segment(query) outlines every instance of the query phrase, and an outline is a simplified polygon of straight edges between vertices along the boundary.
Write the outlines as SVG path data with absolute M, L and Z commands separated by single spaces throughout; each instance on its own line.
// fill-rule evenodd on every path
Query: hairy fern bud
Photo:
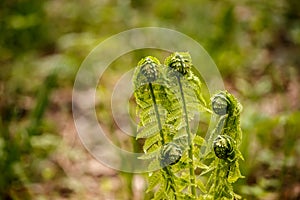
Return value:
M 213 96 L 211 102 L 212 100 L 212 108 L 215 114 L 216 112 L 216 114 L 221 116 L 227 114 L 228 112 L 229 107 L 230 103 L 227 98 L 226 94 L 222 92 L 220 93 L 219 93 Z
M 168 166 L 169 165 L 173 165 L 177 163 L 180 159 L 182 155 L 182 150 L 178 145 L 173 142 L 171 142 L 164 145 L 161 150 L 161 159 L 160 163 L 162 167 Z
M 192 66 L 192 60 L 190 54 L 187 52 L 176 52 L 172 54 L 167 58 L 166 57 L 165 65 L 172 68 L 173 69 L 183 75 L 187 74 L 190 70 Z
M 234 143 L 233 139 L 229 136 L 225 135 L 220 135 L 214 140 L 213 144 L 213 148 L 216 156 L 221 159 L 231 161 L 233 160 L 235 156 L 234 147 L 233 148 Z
M 138 66 L 142 67 L 139 69 L 141 70 L 140 72 L 146 77 L 149 82 L 152 82 L 156 80 L 158 76 L 158 65 L 160 65 L 160 62 L 156 58 L 151 56 L 147 56 L 147 57 L 141 60 L 138 64 Z

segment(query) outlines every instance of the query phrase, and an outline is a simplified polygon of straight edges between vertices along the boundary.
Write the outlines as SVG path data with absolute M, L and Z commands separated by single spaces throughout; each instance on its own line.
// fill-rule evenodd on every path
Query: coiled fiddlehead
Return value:
M 138 63 L 138 67 L 139 65 L 141 69 L 140 70 L 141 74 L 149 81 L 147 82 L 152 82 L 156 80 L 158 77 L 158 65 L 160 65 L 160 62 L 154 57 L 149 56 L 142 60 Z
M 220 93 L 213 96 L 212 101 L 212 109 L 215 114 L 222 116 L 228 113 L 228 111 L 230 104 L 229 100 L 225 97 L 227 96 L 223 94 L 225 93 Z
M 167 58 L 166 57 L 165 63 L 166 65 L 182 75 L 185 75 L 190 72 L 190 70 L 192 66 L 191 57 L 189 53 L 187 52 L 175 52 Z
M 182 155 L 182 149 L 176 143 L 172 142 L 165 144 L 161 150 L 161 159 L 160 163 L 162 167 L 168 166 L 169 165 L 173 165 L 177 163 L 180 159 Z
M 229 136 L 224 135 L 220 135 L 214 140 L 213 144 L 213 148 L 216 156 L 221 159 L 226 160 L 230 162 L 233 161 L 233 160 L 235 156 L 234 145 L 235 145 L 233 139 Z

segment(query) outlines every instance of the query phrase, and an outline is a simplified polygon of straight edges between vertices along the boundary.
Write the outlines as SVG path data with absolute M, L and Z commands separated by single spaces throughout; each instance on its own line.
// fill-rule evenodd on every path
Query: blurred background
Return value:
M 240 164 L 242 173 L 246 178 L 235 183 L 235 191 L 248 199 L 300 199 L 300 17 L 300 1 L 294 0 L 254 1 L 246 0 L 214 0 L 159 1 L 143 0 L 81 0 L 75 1 L 63 0 L 2 0 L 0 7 L 0 171 L 0 200 L 33 199 L 146 199 L 144 192 L 146 185 L 143 174 L 131 174 L 115 171 L 100 164 L 87 152 L 77 136 L 72 116 L 72 88 L 76 73 L 84 59 L 95 46 L 105 39 L 122 31 L 137 27 L 154 26 L 169 28 L 182 32 L 199 42 L 210 54 L 221 72 L 226 88 L 238 97 L 244 108 L 242 115 L 243 143 L 240 148 L 245 158 Z M 102 82 L 99 95 L 107 95 L 120 74 L 133 67 L 141 57 L 148 54 L 165 56 L 159 52 L 143 51 L 133 53 L 113 63 Z M 108 131 L 112 140 L 124 148 L 132 149 L 129 139 L 119 139 L 120 131 L 105 108 L 110 105 L 110 98 L 97 104 L 99 121 Z

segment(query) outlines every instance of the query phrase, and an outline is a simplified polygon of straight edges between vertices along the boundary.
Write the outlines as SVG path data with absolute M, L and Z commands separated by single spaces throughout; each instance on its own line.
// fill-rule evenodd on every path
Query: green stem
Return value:
M 153 87 L 151 81 L 149 84 L 150 91 L 154 106 L 156 118 L 157 118 L 158 125 L 160 132 L 161 142 L 163 146 L 165 143 L 162 127 L 162 126 L 158 109 L 154 92 Z M 169 180 L 171 182 L 170 186 L 174 193 L 176 200 L 176 194 L 175 196 L 176 189 L 174 187 L 175 184 L 173 179 L 172 177 L 174 176 L 172 172 L 170 170 L 168 166 L 163 168 L 164 172 L 166 173 L 168 178 L 166 179 Z
M 192 195 L 196 198 L 196 194 L 195 179 L 194 165 L 193 156 L 193 148 L 192 135 L 190 131 L 188 116 L 185 99 L 183 90 L 180 78 L 178 75 L 177 78 L 180 90 L 182 100 L 183 104 L 184 115 L 186 124 L 186 130 L 188 137 L 188 147 L 189 145 L 188 153 L 190 161 L 189 164 L 190 177 L 191 187 L 191 191 Z
M 157 118 L 158 126 L 160 131 L 160 135 L 162 143 L 163 144 L 165 144 L 163 133 L 161 122 L 158 109 L 156 101 L 156 99 L 153 89 L 152 83 L 150 81 L 149 85 L 150 91 L 154 106 L 156 118 Z

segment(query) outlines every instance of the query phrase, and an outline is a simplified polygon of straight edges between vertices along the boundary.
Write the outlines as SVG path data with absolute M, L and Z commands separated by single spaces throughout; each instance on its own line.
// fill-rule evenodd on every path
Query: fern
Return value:
M 213 199 L 237 199 L 241 197 L 233 192 L 232 183 L 243 177 L 240 172 L 238 161 L 243 158 L 238 148 L 241 142 L 240 114 L 242 107 L 235 97 L 226 91 L 222 91 L 213 96 L 211 105 L 214 113 L 219 116 L 219 120 L 211 136 L 207 142 L 199 135 L 193 132 L 192 122 L 196 119 L 196 115 L 202 112 L 207 112 L 212 113 L 208 108 L 201 92 L 201 81 L 192 73 L 192 62 L 189 53 L 185 52 L 176 52 L 167 57 L 163 65 L 154 57 L 149 56 L 141 60 L 135 70 L 133 79 L 134 85 L 134 95 L 136 100 L 137 106 L 136 112 L 139 117 L 138 131 L 137 138 L 145 138 L 143 149 L 145 153 L 140 159 L 149 160 L 148 168 L 150 172 L 148 178 L 148 188 L 146 192 L 154 191 L 154 199 L 198 199 L 202 200 Z M 195 169 L 199 168 L 204 171 L 199 176 L 209 176 L 205 184 L 201 181 L 204 179 L 195 176 Z M 200 150 L 203 146 L 207 147 L 204 156 Z M 203 158 L 206 163 L 210 161 L 209 167 L 203 163 Z
M 163 199 L 169 196 L 176 198 L 176 191 L 173 174 L 168 165 L 171 164 L 176 164 L 169 160 L 176 157 L 176 161 L 181 158 L 181 153 L 173 150 L 174 147 L 168 142 L 172 140 L 172 132 L 165 122 L 167 115 L 170 111 L 170 102 L 166 91 L 165 82 L 162 71 L 162 67 L 159 61 L 155 57 L 148 56 L 139 62 L 134 74 L 134 93 L 137 104 L 137 114 L 139 115 L 140 121 L 138 127 L 138 131 L 137 138 L 146 138 L 143 148 L 146 154 L 139 158 L 144 159 L 151 159 L 151 162 L 149 166 L 149 171 L 160 166 L 164 168 L 154 173 L 156 174 L 149 177 L 149 190 L 153 189 L 155 186 L 159 185 L 156 193 L 154 199 Z M 179 155 L 172 155 L 175 153 L 179 153 Z M 168 162 L 164 161 L 168 158 Z
M 238 163 L 239 159 L 243 159 L 242 155 L 238 149 L 241 142 L 242 136 L 240 125 L 240 115 L 242 107 L 235 97 L 226 91 L 222 91 L 212 97 L 212 108 L 215 114 L 219 115 L 220 119 L 213 133 L 211 138 L 214 137 L 212 146 L 214 151 L 214 157 L 212 153 L 207 153 L 206 158 L 209 159 L 214 159 L 207 170 L 212 172 L 209 179 L 207 183 L 208 193 L 205 199 L 238 199 L 241 197 L 233 192 L 232 183 L 236 182 L 238 179 L 243 177 L 240 172 Z
M 192 66 L 192 61 L 189 53 L 185 52 L 176 52 L 167 57 L 165 61 L 165 65 L 167 66 L 166 71 L 168 82 L 169 92 L 172 92 L 169 95 L 172 105 L 171 111 L 167 117 L 167 122 L 173 125 L 175 129 L 178 133 L 175 137 L 179 142 L 184 143 L 184 146 L 187 150 L 187 160 L 186 160 L 189 170 L 189 176 L 190 182 L 189 186 L 192 199 L 197 197 L 196 188 L 197 187 L 195 173 L 194 171 L 196 167 L 194 163 L 200 157 L 198 156 L 199 152 L 195 149 L 193 140 L 195 136 L 191 131 L 190 123 L 194 118 L 197 113 L 209 110 L 206 107 L 206 103 L 201 93 L 201 83 L 199 79 L 195 76 L 191 70 Z M 203 191 L 202 183 L 198 186 Z M 202 163 L 199 159 L 197 163 Z M 197 139 L 201 138 L 202 139 L 199 135 Z M 193 155 L 197 154 L 197 156 Z
M 240 114 L 242 110 L 242 106 L 239 102 L 233 95 L 226 91 L 221 91 L 212 98 L 212 108 L 215 113 L 221 116 L 226 119 L 224 123 L 224 126 L 222 134 L 225 135 L 232 137 L 234 141 L 236 141 L 238 145 L 240 145 L 242 138 L 242 134 L 240 126 Z M 223 112 L 219 111 L 221 110 L 225 110 Z M 226 102 L 226 104 L 223 103 Z

